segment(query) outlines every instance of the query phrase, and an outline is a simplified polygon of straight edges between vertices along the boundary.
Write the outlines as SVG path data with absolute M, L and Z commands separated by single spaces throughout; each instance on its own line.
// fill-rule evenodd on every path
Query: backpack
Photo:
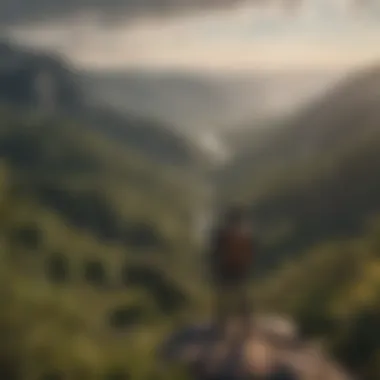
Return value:
M 223 268 L 227 269 L 228 271 L 241 272 L 248 270 L 252 260 L 253 250 L 253 243 L 250 231 L 240 226 L 230 226 L 221 231 L 219 250 L 220 260 Z

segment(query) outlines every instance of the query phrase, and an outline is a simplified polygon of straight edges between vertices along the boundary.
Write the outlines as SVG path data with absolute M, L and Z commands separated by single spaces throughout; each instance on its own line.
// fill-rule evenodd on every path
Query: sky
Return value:
M 165 18 L 148 16 L 139 18 L 138 22 L 99 23 L 98 13 L 87 10 L 65 20 L 52 19 L 34 24 L 11 25 L 7 29 L 12 37 L 31 45 L 55 50 L 63 54 L 74 63 L 81 67 L 94 69 L 125 69 L 133 67 L 152 69 L 175 69 L 223 71 L 227 70 L 290 69 L 294 70 L 344 68 L 359 65 L 368 65 L 380 60 L 380 0 L 369 1 L 366 11 L 359 11 L 347 6 L 347 0 L 305 0 L 302 6 L 294 12 L 285 12 L 277 6 L 256 7 L 250 3 L 223 10 L 209 10 L 192 14 Z

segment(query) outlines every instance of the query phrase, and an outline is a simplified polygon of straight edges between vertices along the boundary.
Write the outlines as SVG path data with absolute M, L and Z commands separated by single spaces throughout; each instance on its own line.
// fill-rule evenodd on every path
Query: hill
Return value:
M 176 129 L 186 131 L 191 135 L 203 131 L 219 133 L 245 123 L 253 117 L 261 118 L 283 114 L 286 110 L 297 108 L 307 99 L 312 98 L 326 89 L 330 83 L 337 80 L 338 73 L 325 70 L 297 71 L 271 71 L 223 72 L 211 73 L 199 71 L 131 69 L 115 71 L 91 71 L 83 73 L 83 81 L 94 99 L 102 103 L 112 104 L 122 112 L 131 112 L 147 115 L 155 119 L 162 120 Z M 289 97 L 289 91 L 293 96 Z
M 9 333 L 11 321 L 21 328 L 30 329 L 25 341 L 15 339 L 14 350 L 5 342 L 1 349 L 18 356 L 30 343 L 31 351 L 19 362 L 25 365 L 41 350 L 41 362 L 34 364 L 34 370 L 39 373 L 52 369 L 70 371 L 66 366 L 77 366 L 64 346 L 64 338 L 48 340 L 49 331 L 67 333 L 72 330 L 60 325 L 59 319 L 77 321 L 84 344 L 92 352 L 99 350 L 102 344 L 107 344 L 110 350 L 125 355 L 127 348 L 120 349 L 119 334 L 129 334 L 133 331 L 151 329 L 152 339 L 165 325 L 166 321 L 191 306 L 195 289 L 186 279 L 195 265 L 191 258 L 194 248 L 191 223 L 191 190 L 182 176 L 142 156 L 125 150 L 123 145 L 106 139 L 97 131 L 83 128 L 76 122 L 21 109 L 5 107 L 0 111 L 0 158 L 4 169 L 1 185 L 2 198 L 1 241 L 2 281 L 11 281 L 4 290 L 4 307 L 9 313 L 3 313 L 0 327 Z M 103 352 L 100 357 L 109 358 L 109 365 L 115 361 L 125 368 L 126 363 Z M 44 320 L 50 327 L 39 338 L 35 336 Z M 27 308 L 30 320 L 24 320 L 16 307 Z M 59 363 L 49 360 L 55 355 L 67 355 Z M 94 371 L 96 360 L 90 365 L 81 363 Z M 92 347 L 88 340 L 96 339 L 96 346 Z M 76 340 L 75 335 L 66 342 Z M 32 374 L 21 378 L 29 379 Z
M 257 308 L 291 315 L 298 321 L 304 333 L 315 336 L 361 379 L 378 379 L 379 332 L 378 328 L 380 296 L 380 285 L 378 281 L 378 231 L 380 212 L 379 194 L 380 180 L 378 165 L 380 161 L 379 95 L 380 69 L 376 66 L 348 77 L 326 95 L 277 127 L 261 133 L 226 169 L 218 174 L 219 183 L 225 191 L 224 197 L 233 196 L 249 204 L 262 249 L 258 257 L 256 283 L 253 289 Z
M 366 232 L 355 238 L 349 238 L 323 242 L 305 251 L 298 261 L 289 262 L 273 273 L 270 277 L 256 283 L 254 293 L 255 304 L 257 308 L 285 315 L 290 315 L 298 322 L 302 335 L 314 338 L 324 349 L 328 351 L 358 379 L 378 380 L 380 374 L 378 365 L 380 349 L 379 342 L 380 295 L 379 256 L 379 217 L 367 225 Z
M 3 103 L 16 104 L 22 106 L 48 108 L 51 110 L 72 110 L 81 106 L 82 98 L 83 95 L 77 81 L 78 79 L 69 65 L 59 57 L 38 52 L 23 48 L 16 45 L 4 42 L 0 42 L 0 101 Z
M 64 61 L 62 57 L 53 55 L 38 51 L 32 51 L 22 47 L 6 43 L 0 43 L 0 102 L 12 105 L 26 107 L 46 113 L 59 114 L 79 120 L 84 127 L 100 130 L 107 137 L 124 143 L 126 148 L 141 152 L 146 155 L 167 165 L 182 167 L 192 167 L 197 161 L 196 149 L 183 137 L 162 123 L 137 115 L 118 112 L 110 106 L 93 103 L 90 98 L 90 92 L 84 84 L 81 76 L 70 63 Z
M 284 160 L 298 162 L 305 160 L 312 160 L 326 150 L 330 151 L 343 145 L 350 140 L 354 140 L 357 135 L 376 127 L 375 114 L 378 102 L 378 85 L 380 78 L 380 70 L 377 66 L 363 70 L 351 72 L 343 77 L 327 91 L 322 93 L 316 100 L 310 102 L 300 110 L 285 118 L 279 118 L 273 122 L 265 123 L 265 120 L 258 124 L 259 138 L 254 130 L 247 128 L 238 131 L 235 145 L 237 152 L 235 161 L 230 164 L 231 169 L 239 177 L 245 163 L 248 171 L 269 163 L 273 166 Z M 365 123 L 365 128 L 357 128 L 357 122 Z M 226 168 L 222 174 L 228 174 L 228 168 Z M 232 134 L 226 138 L 233 138 Z
M 132 371 L 154 373 L 151 346 L 167 327 L 191 309 L 200 285 L 188 283 L 187 278 L 196 278 L 197 263 L 194 259 L 193 209 L 198 200 L 196 173 L 199 157 L 186 140 L 159 123 L 142 117 L 119 114 L 111 108 L 90 103 L 78 77 L 71 66 L 60 58 L 2 43 L 0 47 L 0 160 L 2 167 L 1 196 L 1 281 L 3 286 L 0 328 L 3 336 L 7 336 L 0 348 L 0 376 L 11 379 L 51 378 L 60 373 L 69 378 L 91 379 L 98 375 L 110 380 L 113 376 L 138 376 Z M 152 363 L 149 367 L 141 366 L 141 360 Z M 130 343 L 126 348 L 125 335 Z
M 285 255 L 299 251 L 315 242 L 328 238 L 349 235 L 360 231 L 360 226 L 365 219 L 378 211 L 377 195 L 379 180 L 375 162 L 377 162 L 380 131 L 378 127 L 379 114 L 378 85 L 380 78 L 380 70 L 375 68 L 363 73 L 358 73 L 342 82 L 328 94 L 279 126 L 262 130 L 256 139 L 251 135 L 251 144 L 239 153 L 236 158 L 217 174 L 226 197 L 235 196 L 242 198 L 250 204 L 263 233 L 268 235 L 271 256 Z

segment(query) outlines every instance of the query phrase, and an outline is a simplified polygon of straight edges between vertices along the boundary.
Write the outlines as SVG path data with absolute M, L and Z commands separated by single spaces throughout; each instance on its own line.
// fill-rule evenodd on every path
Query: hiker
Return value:
M 245 329 L 250 329 L 251 325 L 251 315 L 248 284 L 253 256 L 254 244 L 248 216 L 246 211 L 243 207 L 237 206 L 232 206 L 222 218 L 221 222 L 212 233 L 210 257 L 210 268 L 214 287 L 215 285 L 215 317 L 217 326 L 224 333 L 227 321 L 233 312 L 237 311 Z

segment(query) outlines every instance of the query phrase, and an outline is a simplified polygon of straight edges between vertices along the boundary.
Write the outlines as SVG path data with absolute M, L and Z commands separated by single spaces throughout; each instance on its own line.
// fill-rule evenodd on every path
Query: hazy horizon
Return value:
M 280 3 L 264 6 L 253 5 L 254 1 L 231 0 L 232 7 L 223 8 L 210 1 L 207 7 L 202 7 L 196 12 L 185 11 L 168 15 L 151 0 L 142 4 L 127 0 L 119 2 L 79 2 L 77 7 L 67 8 L 60 18 L 55 11 L 67 5 L 53 0 L 44 17 L 30 17 L 22 12 L 28 4 L 20 0 L 19 7 L 13 9 L 13 22 L 8 22 L 5 28 L 10 39 L 29 46 L 59 53 L 66 58 L 77 70 L 102 74 L 120 73 L 120 80 L 105 81 L 102 77 L 99 85 L 91 90 L 103 101 L 111 102 L 121 110 L 136 112 L 172 124 L 179 128 L 204 129 L 234 127 L 259 120 L 263 117 L 271 117 L 290 112 L 322 93 L 340 77 L 350 71 L 380 63 L 380 19 L 380 5 L 367 3 L 366 13 L 355 9 L 345 0 L 300 0 L 297 7 L 285 9 Z M 201 4 L 195 0 L 182 0 L 181 4 Z M 139 80 L 128 75 L 133 72 L 143 74 Z M 164 2 L 170 8 L 179 2 Z M 123 5 L 119 12 L 114 11 L 117 4 Z M 153 75 L 158 73 L 160 77 L 159 82 Z M 35 3 L 44 9 L 43 3 Z M 128 17 L 122 17 L 128 11 Z M 190 75 L 190 82 L 185 76 Z

